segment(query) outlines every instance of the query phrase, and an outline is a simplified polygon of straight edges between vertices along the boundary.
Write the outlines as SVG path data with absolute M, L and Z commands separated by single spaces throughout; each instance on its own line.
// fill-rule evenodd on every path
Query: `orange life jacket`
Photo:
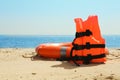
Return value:
M 71 50 L 70 57 L 74 57 L 73 58 L 74 63 L 79 64 L 83 63 L 87 64 L 91 62 L 93 63 L 104 62 L 106 61 L 106 57 L 105 59 L 106 54 L 105 45 L 105 41 L 102 37 L 100 31 L 98 23 L 98 17 L 96 16 L 89 16 L 87 20 L 86 21 L 82 21 L 82 19 L 81 18 L 77 18 L 75 19 L 76 27 L 76 36 L 73 42 L 72 43 L 73 46 Z

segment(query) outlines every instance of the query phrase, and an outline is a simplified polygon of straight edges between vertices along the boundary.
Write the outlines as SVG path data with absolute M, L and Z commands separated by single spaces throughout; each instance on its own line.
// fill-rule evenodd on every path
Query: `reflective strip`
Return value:
M 66 57 L 66 53 L 67 47 L 61 47 L 60 52 L 62 58 L 65 57 Z

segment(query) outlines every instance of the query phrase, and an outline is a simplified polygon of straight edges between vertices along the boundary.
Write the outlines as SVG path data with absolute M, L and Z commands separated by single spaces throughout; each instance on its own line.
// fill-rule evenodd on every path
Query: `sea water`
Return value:
M 33 36 L 27 35 L 21 35 L 23 36 L 19 35 L 0 35 L 0 48 L 34 48 L 41 44 L 46 43 L 55 43 L 68 42 L 72 42 L 74 38 L 74 36 L 72 35 L 55 35 L 57 36 L 53 35 L 55 36 L 51 35 L 38 35 L 40 36 L 33 35 L 35 36 L 31 35 Z M 104 35 L 103 38 L 105 38 L 106 42 L 106 46 L 109 48 L 120 48 L 120 35 Z

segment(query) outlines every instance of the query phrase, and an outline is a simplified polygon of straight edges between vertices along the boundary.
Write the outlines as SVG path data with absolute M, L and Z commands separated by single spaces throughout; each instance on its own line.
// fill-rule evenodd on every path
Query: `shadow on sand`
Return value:
M 67 61 L 62 61 L 61 64 L 57 64 L 50 67 L 61 67 L 65 69 L 72 69 L 82 67 L 91 67 L 101 65 L 99 64 L 80 64 L 80 66 L 78 66 L 73 63 L 71 63 Z
M 55 68 L 60 67 L 66 69 L 72 69 L 80 67 L 89 67 L 96 66 L 104 64 L 105 63 L 100 64 L 102 63 L 98 64 L 82 64 L 79 66 L 77 66 L 73 63 L 68 62 L 70 61 L 61 61 L 60 60 L 61 64 L 52 65 L 51 67 Z M 33 61 L 40 61 L 38 60 L 47 61 L 57 61 L 55 59 L 45 58 L 41 57 L 37 55 L 35 56 L 34 56 L 30 59 Z

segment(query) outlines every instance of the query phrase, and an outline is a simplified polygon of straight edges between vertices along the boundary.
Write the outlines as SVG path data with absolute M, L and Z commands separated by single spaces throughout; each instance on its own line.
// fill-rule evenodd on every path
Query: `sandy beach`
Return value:
M 34 58 L 32 61 L 30 57 L 35 55 L 36 54 L 33 48 L 0 48 L 0 80 L 120 80 L 120 49 L 109 49 L 109 55 L 107 55 L 107 62 L 104 63 L 106 64 L 96 64 L 82 65 L 79 67 L 78 67 L 73 64 L 71 64 L 67 62 L 63 61 L 64 62 L 58 61 L 47 59 L 40 58 L 38 57 L 34 57 Z

